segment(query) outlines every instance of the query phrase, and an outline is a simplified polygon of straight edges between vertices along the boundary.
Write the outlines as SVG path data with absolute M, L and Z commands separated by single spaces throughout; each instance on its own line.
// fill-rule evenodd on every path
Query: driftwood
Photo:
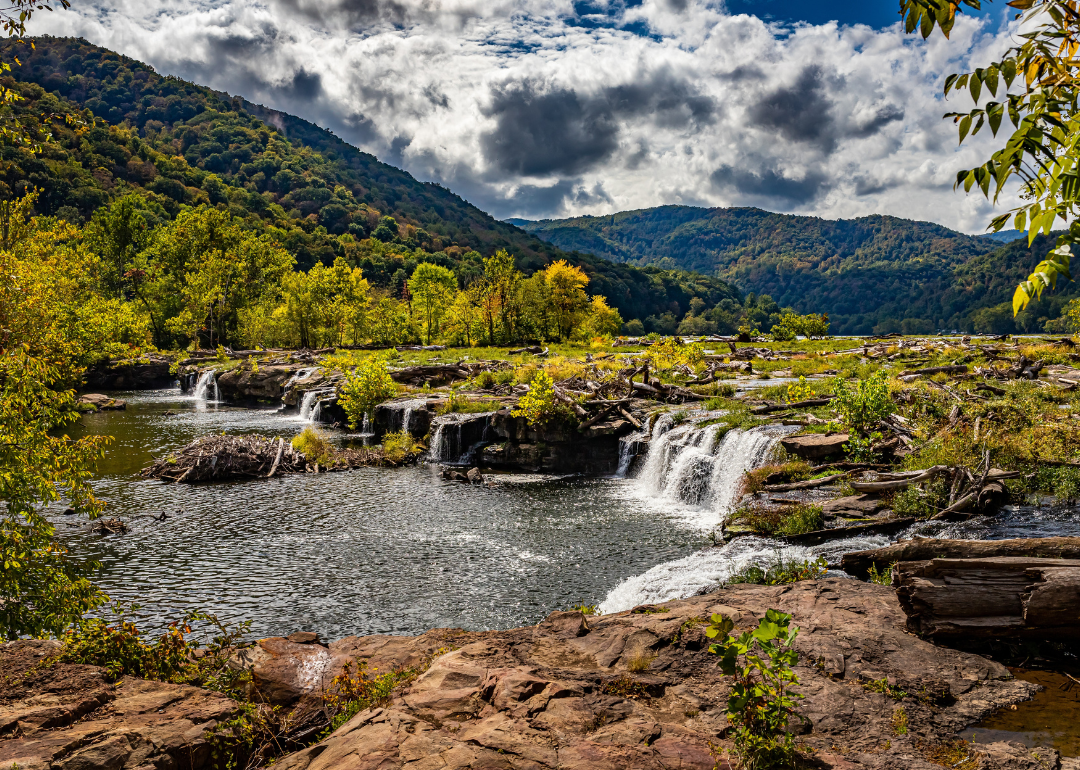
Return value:
M 949 365 L 947 366 L 932 367 L 915 370 L 907 370 L 900 373 L 899 377 L 924 376 L 928 376 L 941 373 L 954 374 L 967 373 L 969 370 L 966 365 Z
M 877 549 L 847 553 L 842 556 L 841 567 L 847 573 L 860 578 L 866 578 L 872 565 L 876 565 L 879 570 L 886 568 L 896 562 L 926 561 L 937 558 L 961 559 L 965 558 L 1025 557 L 1080 560 L 1080 537 L 1050 537 L 979 541 L 923 538 L 907 540 Z
M 753 414 L 766 414 L 789 409 L 823 406 L 828 404 L 833 400 L 833 396 L 821 397 L 823 398 L 812 399 L 786 404 L 771 404 L 754 407 L 749 411 Z
M 768 485 L 763 488 L 770 492 L 782 492 L 813 488 L 826 485 L 834 482 L 842 478 L 848 474 L 845 473 L 840 473 L 816 479 L 785 484 L 773 485 Z
M 306 472 L 309 467 L 307 458 L 281 439 L 274 440 L 260 436 L 219 435 L 203 437 L 143 470 L 142 476 L 168 481 L 193 483 L 234 479 L 267 477 L 273 473 L 289 473 Z
M 966 640 L 1007 637 L 1076 639 L 1080 631 L 1080 560 L 1052 559 L 1028 557 L 991 557 L 974 559 L 933 559 L 928 561 L 900 562 L 894 568 L 893 577 L 898 599 L 908 618 L 908 630 L 922 635 L 960 637 Z
M 903 474 L 903 478 L 893 478 L 889 480 L 872 482 L 850 482 L 852 487 L 856 491 L 864 493 L 876 493 L 902 490 L 913 484 L 923 482 L 948 473 L 951 469 L 947 466 L 932 466 L 934 467 L 909 475 Z M 895 477 L 902 474 L 894 474 Z

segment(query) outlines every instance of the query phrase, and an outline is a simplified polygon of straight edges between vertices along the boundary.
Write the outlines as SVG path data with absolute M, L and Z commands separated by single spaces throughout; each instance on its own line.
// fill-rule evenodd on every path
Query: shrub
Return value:
M 382 443 L 383 453 L 387 461 L 395 465 L 403 463 L 412 456 L 420 454 L 423 450 L 423 445 L 409 433 L 405 431 L 384 434 Z
M 824 557 L 811 560 L 785 562 L 779 552 L 775 562 L 764 569 L 754 564 L 729 578 L 727 582 L 734 584 L 781 585 L 807 580 L 814 580 L 823 577 L 829 568 Z
M 373 356 L 360 363 L 357 367 L 347 374 L 344 382 L 340 387 L 338 402 L 347 415 L 350 427 L 355 430 L 363 420 L 364 415 L 372 412 L 375 406 L 397 395 L 399 386 L 392 379 L 384 358 Z
M 493 388 L 496 384 L 496 378 L 494 373 L 490 371 L 483 371 L 474 378 L 474 386 L 480 389 L 485 390 Z
M 788 386 L 786 394 L 788 403 L 795 403 L 815 398 L 818 395 L 814 387 L 809 384 L 804 376 L 800 376 L 797 383 L 793 383 Z
M 310 462 L 318 464 L 325 467 L 331 464 L 333 460 L 333 449 L 330 443 L 322 433 L 313 427 L 308 426 L 298 435 L 291 440 L 292 447 L 306 456 Z
M 910 486 L 895 495 L 892 502 L 893 513 L 898 517 L 928 518 L 947 507 L 949 492 L 949 486 L 947 481 L 939 478 L 927 484 L 924 490 L 915 485 Z
M 796 332 L 789 326 L 783 323 L 772 326 L 770 333 L 774 341 L 778 342 L 782 342 L 794 340 L 796 336 Z
M 709 638 L 718 640 L 708 648 L 711 653 L 720 656 L 719 666 L 725 675 L 735 677 L 726 708 L 728 719 L 735 728 L 733 739 L 740 766 L 746 770 L 769 770 L 773 768 L 788 768 L 794 766 L 795 750 L 794 737 L 786 731 L 787 722 L 793 717 L 802 718 L 796 709 L 796 699 L 802 696 L 789 690 L 800 681 L 792 668 L 798 663 L 798 654 L 792 647 L 799 629 L 789 627 L 791 616 L 770 608 L 755 630 L 733 637 L 734 621 L 714 613 L 706 633 Z
M 883 419 L 891 414 L 893 406 L 888 385 L 887 375 L 882 369 L 867 378 L 859 381 L 853 386 L 841 378 L 834 378 L 834 390 L 835 398 L 832 403 L 848 427 L 857 434 L 866 435 Z
M 908 716 L 904 707 L 900 705 L 893 713 L 891 719 L 891 724 L 894 734 L 898 736 L 903 736 L 907 734 L 909 729 L 908 722 Z
M 524 364 L 516 369 L 514 380 L 517 384 L 531 384 L 533 380 L 541 370 L 539 366 L 535 364 Z
M 768 535 L 793 536 L 822 529 L 824 525 L 823 511 L 820 505 L 806 504 L 800 504 L 779 508 L 760 505 L 749 505 L 739 509 L 733 516 L 733 520 L 745 523 L 755 534 Z
M 537 372 L 530 385 L 530 390 L 521 397 L 516 408 L 511 411 L 511 417 L 525 417 L 530 425 L 538 425 L 546 422 L 563 411 L 560 404 L 556 399 L 553 380 L 546 372 L 541 370 Z
M 366 662 L 361 662 L 353 669 L 354 663 L 350 661 L 345 664 L 341 673 L 335 677 L 323 694 L 324 708 L 331 722 L 324 735 L 331 733 L 361 711 L 386 703 L 395 688 L 412 681 L 420 673 L 415 669 L 398 669 L 373 678 L 369 675 Z
M 870 583 L 887 586 L 892 585 L 892 569 L 897 562 L 893 562 L 893 564 L 882 570 L 878 571 L 876 563 L 872 564 L 868 572 L 868 579 Z
M 588 616 L 594 615 L 598 614 L 598 606 L 584 603 L 580 603 L 577 605 L 570 607 L 568 611 L 576 611 Z

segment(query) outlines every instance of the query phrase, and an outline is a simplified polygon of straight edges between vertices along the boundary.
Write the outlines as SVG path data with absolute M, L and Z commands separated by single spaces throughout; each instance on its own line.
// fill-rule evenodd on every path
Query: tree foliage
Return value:
M 1031 300 L 1056 287 L 1059 276 L 1072 280 L 1069 270 L 1073 249 L 1080 240 L 1080 226 L 1075 222 L 1080 195 L 1080 123 L 1077 115 L 1080 80 L 1080 6 L 1073 0 L 1013 0 L 1007 5 L 1017 10 L 1023 24 L 1016 43 L 996 61 L 967 73 L 949 75 L 945 81 L 945 95 L 966 89 L 974 105 L 970 111 L 949 113 L 958 129 L 960 143 L 987 127 L 996 138 L 1006 117 L 1011 128 L 1004 145 L 979 166 L 958 172 L 955 185 L 967 191 L 976 188 L 996 203 L 1004 189 L 1018 184 L 1023 203 L 993 220 L 991 227 L 998 232 L 1011 222 L 1017 230 L 1027 230 L 1029 244 L 1041 233 L 1049 235 L 1057 225 L 1070 228 L 1058 237 L 1057 244 L 1016 289 L 1012 301 L 1014 315 L 1025 309 Z M 918 30 L 925 39 L 936 29 L 948 37 L 956 16 L 965 7 L 979 9 L 980 0 L 900 0 L 907 32 Z
M 345 380 L 338 390 L 338 402 L 347 415 L 351 429 L 355 430 L 362 422 L 365 415 L 370 415 L 377 405 L 397 395 L 398 387 L 391 377 L 385 360 L 377 355 L 364 360 L 354 369 L 346 374 Z

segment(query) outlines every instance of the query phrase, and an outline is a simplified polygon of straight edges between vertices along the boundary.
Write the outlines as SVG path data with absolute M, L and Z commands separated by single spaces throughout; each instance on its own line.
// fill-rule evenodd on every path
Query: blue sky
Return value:
M 945 74 L 984 65 L 1008 43 L 1001 26 L 1008 13 L 1001 0 L 979 15 L 960 18 L 950 41 L 903 35 L 897 24 L 897 0 L 417 0 L 82 0 L 69 10 L 43 15 L 37 32 L 80 37 L 149 63 L 159 70 L 307 118 L 384 161 L 447 187 L 497 217 L 540 218 L 609 213 L 661 205 L 748 206 L 835 219 L 882 213 L 937 222 L 967 232 L 983 231 L 993 212 L 984 198 L 952 190 L 957 170 L 981 164 L 994 148 L 990 136 L 981 134 L 958 148 L 955 128 L 941 116 L 971 103 L 941 97 Z

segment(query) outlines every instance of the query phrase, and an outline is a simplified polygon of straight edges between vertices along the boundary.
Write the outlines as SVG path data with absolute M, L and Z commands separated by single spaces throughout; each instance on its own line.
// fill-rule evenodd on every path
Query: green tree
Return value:
M 338 401 L 347 416 L 351 428 L 355 430 L 362 422 L 365 414 L 370 414 L 378 404 L 394 397 L 398 391 L 398 387 L 391 376 L 385 360 L 382 356 L 371 356 L 362 362 L 354 369 L 346 374 L 345 382 L 339 387 Z
M 430 346 L 433 332 L 438 329 L 439 323 L 453 300 L 457 285 L 454 274 L 451 270 L 431 263 L 423 262 L 416 267 L 408 283 L 413 302 L 414 308 L 421 314 L 426 344 Z
M 1080 117 L 1077 112 L 1080 101 L 1080 12 L 1074 0 L 1012 0 L 1006 4 L 1020 12 L 1026 32 L 998 60 L 967 73 L 950 75 L 945 79 L 944 94 L 966 89 L 975 106 L 968 112 L 948 113 L 958 128 L 960 143 L 987 127 L 996 137 L 1006 117 L 1013 128 L 1004 145 L 980 166 L 958 172 L 955 184 L 969 191 L 974 187 L 996 202 L 1003 190 L 1018 183 L 1023 204 L 993 219 L 991 226 L 995 232 L 1003 229 L 1011 222 L 1016 229 L 1028 231 L 1029 246 L 1040 232 L 1050 234 L 1056 225 L 1070 228 L 1058 238 L 1057 245 L 1016 290 L 1012 302 L 1014 316 L 1047 288 L 1054 289 L 1059 275 L 1068 278 L 1072 249 L 1080 240 L 1080 223 L 1076 222 L 1080 197 Z M 948 38 L 956 16 L 965 7 L 980 9 L 981 0 L 901 0 L 900 9 L 908 34 L 917 30 L 926 39 L 937 28 Z M 992 98 L 979 105 L 984 94 Z

